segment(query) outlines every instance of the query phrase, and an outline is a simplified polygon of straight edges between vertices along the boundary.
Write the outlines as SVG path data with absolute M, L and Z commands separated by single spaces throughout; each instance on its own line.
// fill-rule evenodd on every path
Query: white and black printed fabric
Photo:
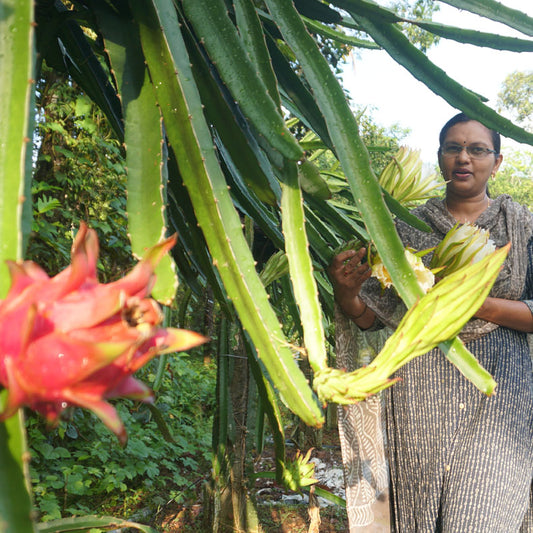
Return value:
M 531 488 L 533 476 L 533 390 L 532 367 L 528 336 L 524 333 L 472 318 L 460 335 L 467 347 L 497 381 L 496 393 L 490 397 L 485 396 L 460 374 L 438 348 L 406 364 L 395 374 L 402 379 L 384 393 L 387 453 L 390 479 L 391 531 L 401 533 L 457 532 L 494 533 L 533 532 L 533 517 L 531 505 Z M 523 301 L 533 312 L 533 221 L 530 212 L 506 196 L 499 196 L 475 222 L 478 226 L 488 230 L 497 247 L 512 243 L 510 252 L 490 296 Z M 400 222 L 396 226 L 404 244 L 420 250 L 435 246 L 456 223 L 440 200 L 434 199 L 415 210 L 415 214 L 433 228 L 433 233 L 424 233 Z M 405 309 L 392 289 L 383 292 L 375 280 L 369 279 L 360 296 L 376 313 L 383 324 L 395 328 Z

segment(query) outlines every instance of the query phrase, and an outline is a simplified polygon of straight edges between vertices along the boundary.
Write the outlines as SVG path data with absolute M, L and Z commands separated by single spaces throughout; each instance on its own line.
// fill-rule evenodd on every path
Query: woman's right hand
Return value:
M 349 250 L 340 253 L 334 257 L 328 269 L 328 273 L 332 282 L 336 301 L 340 306 L 345 314 L 364 327 L 368 327 L 372 324 L 374 317 L 370 310 L 367 310 L 367 306 L 358 296 L 363 284 L 371 275 L 371 269 L 367 262 L 361 262 L 366 253 L 366 248 L 362 248 L 358 251 Z M 370 318 L 372 314 L 372 322 L 368 323 Z

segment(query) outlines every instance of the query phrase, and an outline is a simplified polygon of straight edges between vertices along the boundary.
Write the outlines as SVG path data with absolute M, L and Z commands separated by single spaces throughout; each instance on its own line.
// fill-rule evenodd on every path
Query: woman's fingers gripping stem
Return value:
M 371 270 L 368 263 L 362 261 L 366 254 L 366 248 L 362 248 L 356 252 L 352 250 L 342 252 L 334 257 L 328 271 L 330 277 L 334 285 L 335 293 L 348 291 L 353 298 L 358 294 L 362 285 L 371 275 Z

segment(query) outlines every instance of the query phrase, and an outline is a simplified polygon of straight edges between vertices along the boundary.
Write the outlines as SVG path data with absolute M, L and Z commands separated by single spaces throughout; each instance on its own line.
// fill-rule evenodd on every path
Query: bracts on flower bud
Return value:
M 313 386 L 316 391 L 320 401 L 324 404 L 331 402 L 343 405 L 357 403 L 366 399 L 370 396 L 393 385 L 398 379 L 391 379 L 377 367 L 369 365 L 350 372 L 345 372 L 339 369 L 331 368 L 325 368 L 315 373 L 313 381 Z
M 283 476 L 282 480 L 286 489 L 296 491 L 300 491 L 303 487 L 307 487 L 311 485 L 315 484 L 319 481 L 313 477 L 315 473 L 315 464 L 309 461 L 311 456 L 312 449 L 309 449 L 305 456 L 298 450 L 294 460 L 285 462 L 283 470 Z
M 444 277 L 460 269 L 472 262 L 476 262 L 480 260 L 493 252 L 496 248 L 493 242 L 489 237 L 489 231 L 472 224 L 466 223 L 464 224 L 457 224 L 446 234 L 444 238 L 435 249 L 434 253 L 431 260 L 430 267 L 440 269 L 439 276 Z

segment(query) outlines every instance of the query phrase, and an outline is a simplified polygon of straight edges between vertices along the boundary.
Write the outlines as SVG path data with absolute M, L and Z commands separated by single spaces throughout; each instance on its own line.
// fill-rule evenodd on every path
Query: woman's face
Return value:
M 472 120 L 456 124 L 449 129 L 439 152 L 439 163 L 443 177 L 447 182 L 447 193 L 466 198 L 472 198 L 486 195 L 487 181 L 498 169 L 502 160 L 501 154 L 496 155 L 491 152 L 482 158 L 475 158 L 468 154 L 464 148 L 456 155 L 444 155 L 441 150 L 447 146 L 470 147 L 480 147 L 494 150 L 491 132 L 483 125 L 476 121 Z

